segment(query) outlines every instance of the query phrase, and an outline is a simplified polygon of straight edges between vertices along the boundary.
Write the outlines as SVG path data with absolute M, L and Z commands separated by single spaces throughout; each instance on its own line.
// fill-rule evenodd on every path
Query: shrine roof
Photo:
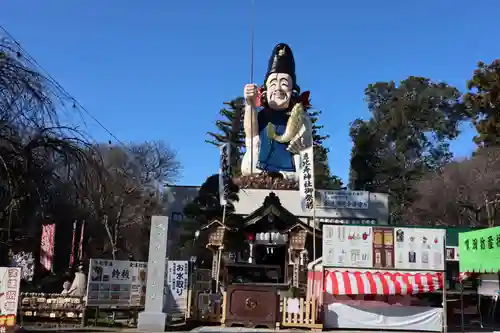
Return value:
M 217 219 L 215 219 L 210 222 L 204 225 L 200 228 L 200 231 L 203 231 L 215 226 L 223 226 L 226 230 L 230 231 L 234 231 L 235 229 L 231 227 L 226 224 L 224 224 L 220 221 Z
M 254 225 L 265 217 L 271 215 L 271 214 L 280 220 L 284 223 L 283 230 L 290 231 L 298 227 L 302 228 L 308 231 L 312 232 L 312 228 L 302 221 L 296 216 L 290 212 L 282 206 L 280 200 L 275 193 L 271 192 L 264 200 L 262 206 L 257 209 L 243 219 L 243 229 Z

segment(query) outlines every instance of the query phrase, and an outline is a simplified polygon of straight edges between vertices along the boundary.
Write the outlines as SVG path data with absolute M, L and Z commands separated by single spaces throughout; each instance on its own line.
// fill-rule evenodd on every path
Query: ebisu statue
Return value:
M 244 90 L 245 105 L 244 112 L 244 126 L 246 151 L 243 157 L 241 169 L 242 175 L 265 173 L 280 173 L 287 179 L 297 181 L 299 177 L 300 151 L 312 145 L 312 124 L 306 109 L 309 105 L 309 92 L 301 94 L 295 71 L 295 60 L 291 49 L 287 44 L 281 43 L 273 48 L 263 86 L 259 89 L 256 84 L 252 83 L 245 85 Z

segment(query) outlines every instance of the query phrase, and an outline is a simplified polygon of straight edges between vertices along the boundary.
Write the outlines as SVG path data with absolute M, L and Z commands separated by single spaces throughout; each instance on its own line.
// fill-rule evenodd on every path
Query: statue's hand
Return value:
M 254 107 L 256 106 L 256 101 L 258 93 L 258 89 L 256 84 L 246 84 L 244 88 L 244 98 L 247 105 Z
M 302 150 L 312 145 L 312 124 L 310 119 L 307 115 L 302 118 L 302 125 L 299 131 L 295 137 L 291 141 L 286 149 L 294 154 L 298 154 Z

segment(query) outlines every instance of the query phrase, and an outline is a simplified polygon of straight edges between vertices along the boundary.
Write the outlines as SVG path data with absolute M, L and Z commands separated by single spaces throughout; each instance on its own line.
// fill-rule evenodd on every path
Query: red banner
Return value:
M 55 223 L 44 225 L 42 227 L 41 245 L 40 252 L 40 262 L 43 267 L 48 271 L 52 271 L 53 265 L 54 253 L 55 231 Z
M 73 226 L 72 236 L 71 251 L 69 263 L 69 266 L 72 267 L 74 263 L 75 253 L 76 232 L 77 225 L 77 221 L 74 221 Z
M 83 246 L 84 238 L 85 224 L 85 220 L 83 221 L 82 222 L 80 234 L 80 237 L 78 253 L 78 258 L 80 262 L 81 263 L 83 259 Z

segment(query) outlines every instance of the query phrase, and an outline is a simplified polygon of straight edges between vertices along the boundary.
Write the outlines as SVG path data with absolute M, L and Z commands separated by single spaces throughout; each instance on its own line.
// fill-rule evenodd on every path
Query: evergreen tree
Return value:
M 372 117 L 366 121 L 357 118 L 351 125 L 351 136 L 353 144 L 351 163 L 350 186 L 355 190 L 365 190 L 390 194 L 390 202 L 391 220 L 395 223 L 402 222 L 401 215 L 416 197 L 412 185 L 428 172 L 441 170 L 452 158 L 448 143 L 459 135 L 459 123 L 465 118 L 460 92 L 454 87 L 442 82 L 434 82 L 426 78 L 418 77 L 410 77 L 396 85 L 395 81 L 371 83 L 365 91 L 366 100 Z
M 500 146 L 500 58 L 488 65 L 480 61 L 472 77 L 467 83 L 469 92 L 464 97 L 465 104 L 467 107 L 468 115 L 471 119 L 477 131 L 474 142 L 481 147 L 496 146 Z
M 329 149 L 324 146 L 324 141 L 328 139 L 330 135 L 322 135 L 320 132 L 324 126 L 318 124 L 319 117 L 323 111 L 315 110 L 309 107 L 308 111 L 313 127 L 314 160 L 315 180 L 315 185 L 316 189 L 327 189 L 334 190 L 343 188 L 343 181 L 338 177 L 331 174 L 331 172 L 328 161 L 328 157 Z
M 206 132 L 211 138 L 205 141 L 210 144 L 217 146 L 227 142 L 232 142 L 232 158 L 233 174 L 239 174 L 239 167 L 242 155 L 245 151 L 243 120 L 244 100 L 241 96 L 231 101 L 223 103 L 229 107 L 221 109 L 219 113 L 224 119 L 214 122 L 219 132 Z M 328 148 L 324 147 L 324 141 L 330 137 L 327 135 L 322 135 L 320 132 L 323 126 L 318 124 L 319 116 L 321 115 L 321 111 L 310 108 L 308 110 L 313 126 L 313 133 L 315 169 L 315 183 L 317 189 L 338 189 L 342 188 L 343 184 L 339 177 L 332 175 L 328 163 Z
M 220 110 L 219 114 L 223 117 L 223 120 L 216 120 L 215 124 L 217 128 L 218 132 L 207 132 L 210 138 L 204 141 L 207 143 L 214 145 L 218 147 L 224 143 L 231 142 L 231 164 L 232 170 L 235 175 L 240 173 L 240 163 L 244 152 L 245 138 L 243 124 L 243 119 L 244 101 L 243 97 L 239 97 L 228 102 L 223 102 L 227 107 Z

